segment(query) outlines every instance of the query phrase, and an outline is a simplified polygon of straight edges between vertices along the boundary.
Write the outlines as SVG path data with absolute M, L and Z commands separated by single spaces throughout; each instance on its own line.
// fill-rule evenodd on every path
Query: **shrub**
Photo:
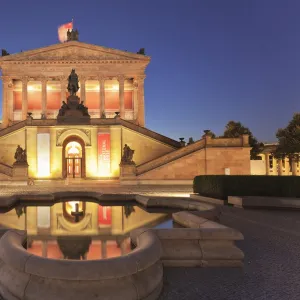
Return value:
M 259 196 L 282 197 L 300 197 L 300 176 L 271 176 L 249 175 L 203 175 L 194 177 L 193 188 L 194 192 L 204 196 L 226 200 L 228 196 Z

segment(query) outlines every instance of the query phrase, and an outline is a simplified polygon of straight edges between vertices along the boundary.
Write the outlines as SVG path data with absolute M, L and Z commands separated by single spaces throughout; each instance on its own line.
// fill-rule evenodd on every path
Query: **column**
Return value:
M 48 251 L 47 247 L 48 249 L 47 241 L 42 241 L 42 257 L 45 257 L 46 259 L 47 255 L 47 249 Z
M 292 175 L 295 176 L 297 175 L 297 163 L 295 158 L 293 156 L 292 161 Z
M 2 128 L 4 128 L 8 126 L 9 120 L 9 89 L 13 87 L 13 84 L 11 78 L 7 76 L 2 76 L 2 81 L 3 86 L 2 93 Z
M 277 161 L 278 165 L 278 175 L 282 176 L 283 170 L 283 168 L 282 159 L 278 159 Z
M 120 111 L 120 116 L 123 120 L 125 118 L 125 114 L 124 97 L 124 76 L 120 75 L 122 76 L 118 76 L 119 86 L 119 95 Z
M 86 78 L 82 76 L 81 78 L 80 76 L 80 92 L 81 102 L 82 100 L 85 105 L 86 99 L 86 89 L 85 85 L 86 81 Z
M 22 120 L 25 120 L 27 118 L 28 108 L 28 79 L 27 77 L 23 77 L 22 80 Z
M 64 77 L 60 77 L 61 91 L 61 104 L 62 104 L 64 100 L 66 103 L 66 93 L 67 85 L 66 78 Z
M 101 119 L 103 112 L 105 115 L 105 79 L 104 77 L 100 77 L 99 80 L 100 89 L 99 98 L 99 106 L 100 110 L 99 111 L 100 117 Z
M 101 257 L 102 259 L 107 258 L 107 241 L 105 240 L 101 240 Z
M 13 80 L 10 80 L 7 87 L 7 112 L 9 124 L 8 124 L 9 126 L 13 124 L 10 124 L 14 119 L 13 111 L 14 103 L 13 88 L 14 90 Z
M 268 153 L 266 153 L 265 156 L 266 170 L 266 175 L 270 175 L 270 171 L 269 158 L 270 154 Z
M 126 240 L 122 240 L 121 243 L 120 247 L 121 249 L 121 255 L 125 255 L 126 253 Z
M 136 121 L 138 117 L 138 107 L 139 109 L 138 104 L 138 83 L 136 79 L 134 79 L 133 82 L 133 106 L 134 114 L 133 119 Z
M 144 79 L 147 77 L 144 75 L 142 75 L 137 77 L 138 83 L 138 125 L 144 127 L 145 125 L 145 121 L 144 102 Z
M 42 118 L 47 118 L 47 80 L 48 79 L 44 78 L 41 80 L 42 86 Z

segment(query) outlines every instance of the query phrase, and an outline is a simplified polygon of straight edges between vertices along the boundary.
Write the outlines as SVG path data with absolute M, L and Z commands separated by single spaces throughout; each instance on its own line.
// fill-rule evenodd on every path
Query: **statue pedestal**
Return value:
M 24 180 L 28 180 L 28 164 L 25 162 L 16 162 L 13 164 L 13 168 L 12 175 L 13 180 L 18 180 L 22 181 Z
M 62 106 L 57 117 L 57 123 L 60 124 L 90 124 L 90 116 L 88 113 L 88 108 L 81 104 L 80 103 L 80 98 L 75 95 L 71 95 L 73 96 L 69 96 L 67 100 L 67 105 L 65 102 Z
M 131 164 L 121 163 L 120 166 L 120 180 L 131 180 L 136 179 L 136 166 L 135 164 Z

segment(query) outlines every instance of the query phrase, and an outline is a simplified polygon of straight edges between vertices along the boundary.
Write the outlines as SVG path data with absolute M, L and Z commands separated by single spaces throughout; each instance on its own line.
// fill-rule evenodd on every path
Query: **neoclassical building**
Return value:
M 250 166 L 248 137 L 245 135 L 235 139 L 212 138 L 207 130 L 200 140 L 187 144 L 183 141 L 177 141 L 145 128 L 145 109 L 144 90 L 145 72 L 150 60 L 141 49 L 137 54 L 71 40 L 67 42 L 15 54 L 6 54 L 0 58 L 3 85 L 2 106 L 3 113 L 0 134 L 0 180 L 5 181 L 20 179 L 26 173 L 32 181 L 43 179 L 54 179 L 58 182 L 71 178 L 84 178 L 85 180 L 110 179 L 129 184 L 158 183 L 172 182 L 177 183 L 192 182 L 193 177 L 200 174 L 250 174 Z M 88 110 L 90 121 L 83 124 L 79 119 L 73 118 L 71 123 L 60 123 L 57 118 L 62 104 L 68 101 L 69 93 L 67 89 L 68 77 L 74 68 L 79 79 L 79 90 L 77 95 Z M 16 163 L 14 154 L 19 144 L 26 151 L 28 167 L 26 172 Z M 132 163 L 120 165 L 125 145 L 134 151 Z
M 269 143 L 264 145 L 264 148 L 261 154 L 260 153 L 261 160 L 251 160 L 251 175 L 279 175 L 281 176 L 288 175 L 300 176 L 300 165 L 299 161 L 293 161 L 291 164 L 287 157 L 283 159 L 276 159 L 273 154 L 278 144 L 276 143 Z

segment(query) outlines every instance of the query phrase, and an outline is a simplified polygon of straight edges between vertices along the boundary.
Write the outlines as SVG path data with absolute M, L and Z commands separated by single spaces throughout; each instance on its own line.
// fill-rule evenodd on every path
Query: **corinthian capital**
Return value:
M 8 76 L 2 76 L 1 78 L 3 82 L 3 85 L 8 88 L 13 88 L 13 81 L 12 77 Z
M 117 81 L 118 79 L 119 84 L 124 84 L 125 78 L 125 76 L 121 74 L 117 76 Z
M 22 77 L 21 78 L 22 84 L 27 84 L 29 80 L 29 77 L 28 76 L 24 76 Z
M 144 82 L 144 81 L 146 77 L 146 75 L 137 75 L 135 78 L 139 84 L 145 83 Z

